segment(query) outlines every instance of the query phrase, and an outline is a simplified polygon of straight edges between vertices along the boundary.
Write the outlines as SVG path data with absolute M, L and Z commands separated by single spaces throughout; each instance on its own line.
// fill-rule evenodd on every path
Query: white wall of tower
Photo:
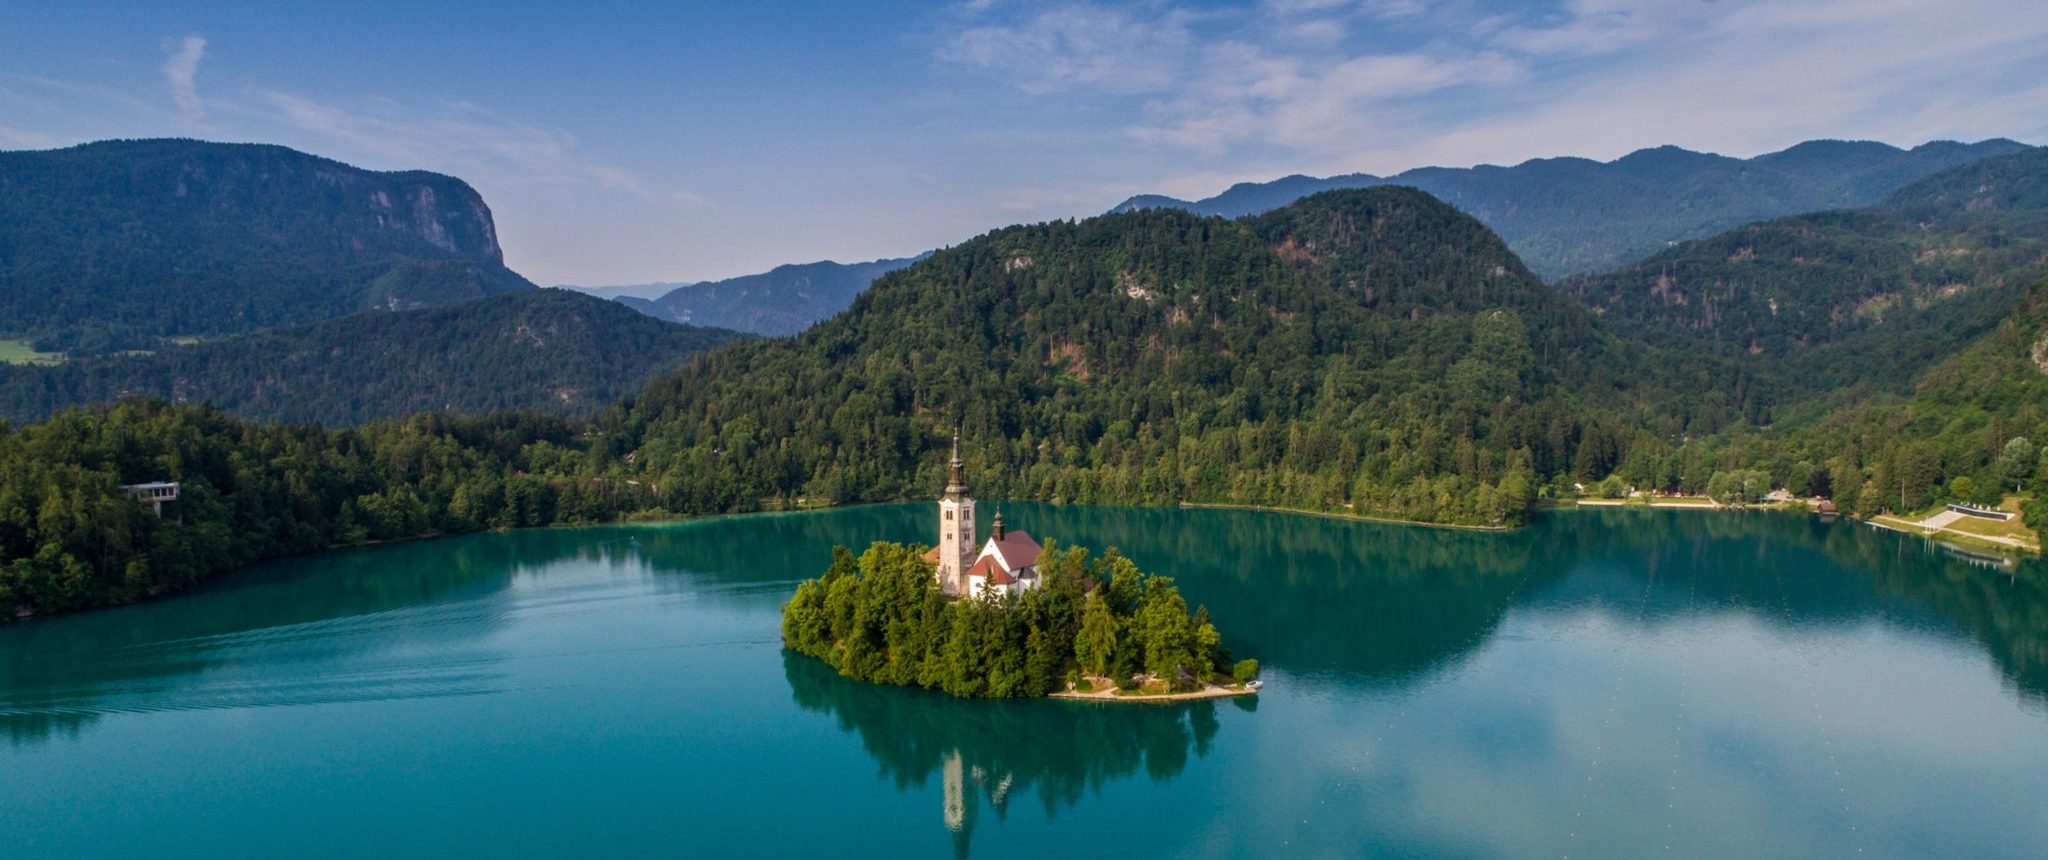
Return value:
M 937 571 L 939 582 L 950 593 L 962 593 L 966 580 L 965 571 L 974 561 L 979 542 L 973 500 L 967 497 L 955 498 L 942 498 L 939 502 L 939 560 Z

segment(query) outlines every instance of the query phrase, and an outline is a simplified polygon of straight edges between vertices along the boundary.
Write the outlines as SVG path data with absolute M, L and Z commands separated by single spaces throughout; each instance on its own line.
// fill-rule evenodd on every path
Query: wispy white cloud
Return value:
M 1498 12 L 1469 0 L 1265 0 L 1235 13 L 1159 0 L 1098 0 L 1017 14 L 1001 6 L 964 16 L 939 57 L 1008 78 L 1027 97 L 1090 105 L 1127 116 L 1124 132 L 1140 144 L 1186 153 L 1184 178 L 1255 177 L 1264 164 L 1308 172 L 1391 171 L 1422 164 L 1508 163 L 1557 153 L 1608 156 L 1660 142 L 1749 154 L 1811 137 L 1871 137 L 1909 144 L 1929 138 L 2048 134 L 2040 69 L 2048 69 L 2048 18 L 2028 0 L 1631 0 L 1574 0 Z
M 1613 155 L 1660 141 L 1747 155 L 1813 137 L 1869 137 L 1910 145 L 1934 137 L 2026 136 L 2048 130 L 2048 110 L 2039 76 L 2021 70 L 2048 68 L 2048 15 L 2030 14 L 2007 0 L 1956 0 L 1939 6 L 1896 0 L 1824 0 L 1796 3 L 1679 0 L 1639 3 L 1580 0 L 1568 6 L 1570 15 L 1545 27 L 1508 27 L 1492 44 L 1498 50 L 1571 55 L 1572 61 L 1538 74 L 1539 95 L 1502 103 L 1429 127 L 1410 141 L 1389 140 L 1379 156 L 1360 152 L 1347 163 L 1509 161 L 1541 154 Z
M 171 99 L 179 111 L 189 120 L 197 120 L 205 116 L 206 105 L 197 92 L 196 79 L 199 64 L 204 57 L 207 43 L 205 39 L 196 35 L 188 35 L 177 41 L 166 40 L 165 49 L 169 56 L 161 69 L 168 85 Z
M 1316 149 L 1321 141 L 1347 138 L 1378 106 L 1466 86 L 1500 86 L 1523 81 L 1526 72 L 1515 59 L 1496 49 L 1460 52 L 1433 45 L 1394 49 L 1352 45 L 1359 22 L 1420 14 L 1419 5 L 1351 0 L 1267 0 L 1249 16 L 1147 3 L 1126 5 L 1070 4 L 1011 20 L 981 18 L 958 31 L 939 53 L 942 59 L 1008 75 L 1027 94 L 1073 98 L 1140 98 L 1136 119 L 1124 131 L 1134 140 L 1215 154 L 1252 141 Z
M 548 185 L 597 187 L 649 199 L 683 203 L 694 206 L 712 206 L 713 202 L 691 191 L 654 188 L 638 174 L 593 160 L 578 151 L 576 138 L 566 131 L 507 118 L 475 104 L 456 102 L 422 110 L 387 99 L 372 99 L 357 107 L 346 107 L 291 93 L 259 89 L 254 94 L 258 110 L 298 131 L 395 164 L 432 167 L 495 184 Z
M 30 130 L 0 126 L 0 148 L 17 149 L 46 149 L 61 145 L 65 141 L 55 136 Z
M 1015 22 L 979 23 L 964 27 L 945 43 L 940 52 L 942 59 L 1012 75 L 1021 89 L 1038 94 L 1077 88 L 1114 93 L 1143 93 L 1171 86 L 1180 75 L 1181 60 L 1195 42 L 1188 28 L 1190 13 L 1172 11 L 1159 15 L 1142 15 L 1136 11 L 1088 4 L 1073 4 L 1038 10 Z M 977 14 L 990 8 L 985 4 L 970 4 L 964 11 Z

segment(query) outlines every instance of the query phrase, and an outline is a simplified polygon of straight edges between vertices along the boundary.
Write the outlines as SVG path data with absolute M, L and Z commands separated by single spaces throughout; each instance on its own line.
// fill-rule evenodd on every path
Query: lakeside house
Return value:
M 935 566 L 934 575 L 945 595 L 955 597 L 989 594 L 1020 594 L 1043 584 L 1035 565 L 1043 549 L 1025 530 L 1006 530 L 1000 510 L 994 515 L 991 532 L 986 542 L 980 542 L 975 517 L 975 504 L 965 481 L 957 434 L 953 440 L 948 483 L 938 502 L 938 544 L 923 557 Z

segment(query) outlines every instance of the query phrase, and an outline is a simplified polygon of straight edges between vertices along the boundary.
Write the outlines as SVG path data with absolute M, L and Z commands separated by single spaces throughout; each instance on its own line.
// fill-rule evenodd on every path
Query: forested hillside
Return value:
M 578 426 L 563 419 L 526 414 L 480 419 L 428 415 L 351 430 L 250 422 L 210 409 L 132 400 L 116 406 L 69 412 L 18 430 L 0 423 L 0 608 L 50 612 L 127 602 L 182 587 L 251 562 L 361 541 L 612 517 L 626 509 L 611 485 L 578 478 Z M 123 483 L 179 481 L 182 493 L 160 520 L 118 488 Z
M 1687 242 L 1612 272 L 1566 279 L 1559 288 L 1591 308 L 1610 331 L 1680 354 L 1701 353 L 1739 359 L 1784 380 L 1783 399 L 1865 385 L 1901 391 L 1918 375 L 1992 329 L 2019 301 L 2027 285 L 2048 268 L 2048 244 L 2026 231 L 2048 221 L 2048 149 L 2030 149 L 1927 177 L 1880 205 L 1863 210 L 1820 212 L 1748 225 L 1713 237 Z
M 1741 224 L 1802 212 L 1872 205 L 1903 185 L 1942 170 L 2023 149 L 2023 144 L 1997 138 L 1970 145 L 1941 140 L 1906 150 L 1870 141 L 1815 140 L 1746 160 L 1667 147 L 1642 150 L 1606 163 L 1580 158 L 1535 159 L 1512 167 L 1419 168 L 1388 177 L 1358 174 L 1321 178 L 1292 176 L 1266 183 L 1242 183 L 1208 199 L 1189 201 L 1155 195 L 1132 197 L 1113 211 L 1167 207 L 1230 217 L 1265 212 L 1319 191 L 1391 184 L 1417 187 L 1469 213 L 1500 234 L 1531 269 L 1546 278 L 1608 269 L 1660 250 L 1671 242 L 1704 237 Z
M 1764 477 L 1760 485 L 1833 498 L 1845 511 L 1863 515 L 1916 512 L 1945 500 L 1987 506 L 2016 491 L 2028 494 L 2027 521 L 2038 525 L 2048 520 L 2048 413 L 2048 278 L 2027 285 L 2020 303 L 1982 337 L 1913 378 L 1907 392 L 1851 394 L 1832 410 L 1803 415 L 1800 421 L 1772 427 L 1740 427 L 1729 433 L 1676 443 L 1654 438 L 1635 439 L 1615 474 L 1615 486 L 1698 492 L 1708 490 L 1713 474 L 1752 471 Z
M 483 419 L 425 416 L 340 430 L 253 423 L 206 408 L 129 401 L 0 432 L 0 602 L 46 612 L 137 599 L 260 558 L 344 543 L 495 527 L 925 497 L 942 483 L 940 450 L 958 427 L 981 495 L 1071 502 L 1256 504 L 1478 525 L 1520 523 L 1541 494 L 1568 497 L 1577 483 L 1700 491 L 1727 487 L 1730 474 L 1840 499 L 1855 511 L 1908 510 L 1943 499 L 1981 500 L 2006 486 L 2048 490 L 2037 443 L 2048 438 L 2048 287 L 2038 280 L 2011 288 L 2029 301 L 1895 392 L 1848 391 L 1832 414 L 1776 423 L 1799 352 L 1771 379 L 1756 356 L 1664 350 L 1610 336 L 1587 310 L 1543 284 L 1477 221 L 1414 189 L 1379 188 L 1322 194 L 1261 216 L 1233 221 L 1164 209 L 998 229 L 882 278 L 845 312 L 790 339 L 742 341 L 701 355 L 585 422 L 525 415 Z M 187 493 L 160 521 L 120 492 L 120 483 L 179 480 Z M 1988 253 L 2022 246 L 1995 224 L 1958 232 Z
M 1942 497 L 1978 504 L 1995 503 L 2003 493 L 2032 487 L 2034 499 L 2026 518 L 2038 528 L 2048 523 L 2048 278 L 2032 283 L 2024 300 L 1991 333 L 1918 378 L 1911 394 L 1903 399 L 1879 398 L 1836 412 L 1793 441 L 1791 458 L 1827 464 L 1834 474 L 1852 476 L 1850 481 L 1837 479 L 1833 494 L 1846 508 L 1872 515 L 1883 510 L 1913 510 Z
M 1987 159 L 1924 178 L 1902 188 L 1886 199 L 1882 208 L 1893 215 L 1913 221 L 1953 225 L 1985 225 L 2021 236 L 2042 237 L 2048 234 L 2048 147 L 2027 150 L 2005 157 Z
M 49 367 L 0 365 L 0 416 L 22 422 L 38 419 L 64 407 L 145 395 L 180 403 L 207 403 L 250 418 L 347 425 L 423 412 L 483 413 L 524 410 L 586 415 L 678 365 L 685 356 L 742 337 L 736 332 L 666 323 L 605 300 L 560 290 L 536 290 L 408 311 L 374 311 L 310 325 L 259 332 L 139 355 L 115 355 L 78 359 Z
M 989 494 L 1071 501 L 1166 503 L 1183 500 L 1329 508 L 1447 522 L 1512 523 L 1524 517 L 1542 476 L 1575 469 L 1604 473 L 1617 453 L 1609 426 L 1625 410 L 1628 362 L 1585 312 L 1546 288 L 1492 235 L 1469 217 L 1411 189 L 1383 188 L 1322 194 L 1259 218 L 1236 221 L 1158 210 L 999 229 L 882 279 L 845 313 L 791 340 L 743 344 L 702 357 L 598 421 L 602 442 L 618 457 L 632 452 L 671 509 L 726 510 L 791 496 L 847 502 L 920 496 L 939 481 L 934 451 L 956 423 L 963 428 L 979 482 Z
M 28 339 L 41 351 L 86 354 L 158 347 L 166 338 L 215 336 L 325 319 L 376 308 L 395 309 L 444 303 L 534 287 L 504 266 L 490 211 L 476 192 L 458 179 L 426 172 L 376 173 L 276 146 L 175 140 L 103 141 L 59 150 L 0 152 L 0 339 Z

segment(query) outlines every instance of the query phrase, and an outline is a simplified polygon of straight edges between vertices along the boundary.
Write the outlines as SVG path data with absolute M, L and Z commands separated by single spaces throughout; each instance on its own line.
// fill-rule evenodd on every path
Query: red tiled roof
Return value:
M 940 548 L 934 545 L 922 558 L 927 562 L 937 564 L 940 560 Z
M 1013 571 L 1028 567 L 1034 566 L 1043 548 L 1027 533 L 1021 530 L 1007 530 L 1001 540 L 994 541 L 995 552 L 1001 556 L 1004 566 Z
M 978 576 L 987 578 L 991 583 L 998 585 L 1008 585 L 1013 583 L 1017 580 L 992 556 L 984 556 L 968 569 L 968 573 L 970 577 Z

